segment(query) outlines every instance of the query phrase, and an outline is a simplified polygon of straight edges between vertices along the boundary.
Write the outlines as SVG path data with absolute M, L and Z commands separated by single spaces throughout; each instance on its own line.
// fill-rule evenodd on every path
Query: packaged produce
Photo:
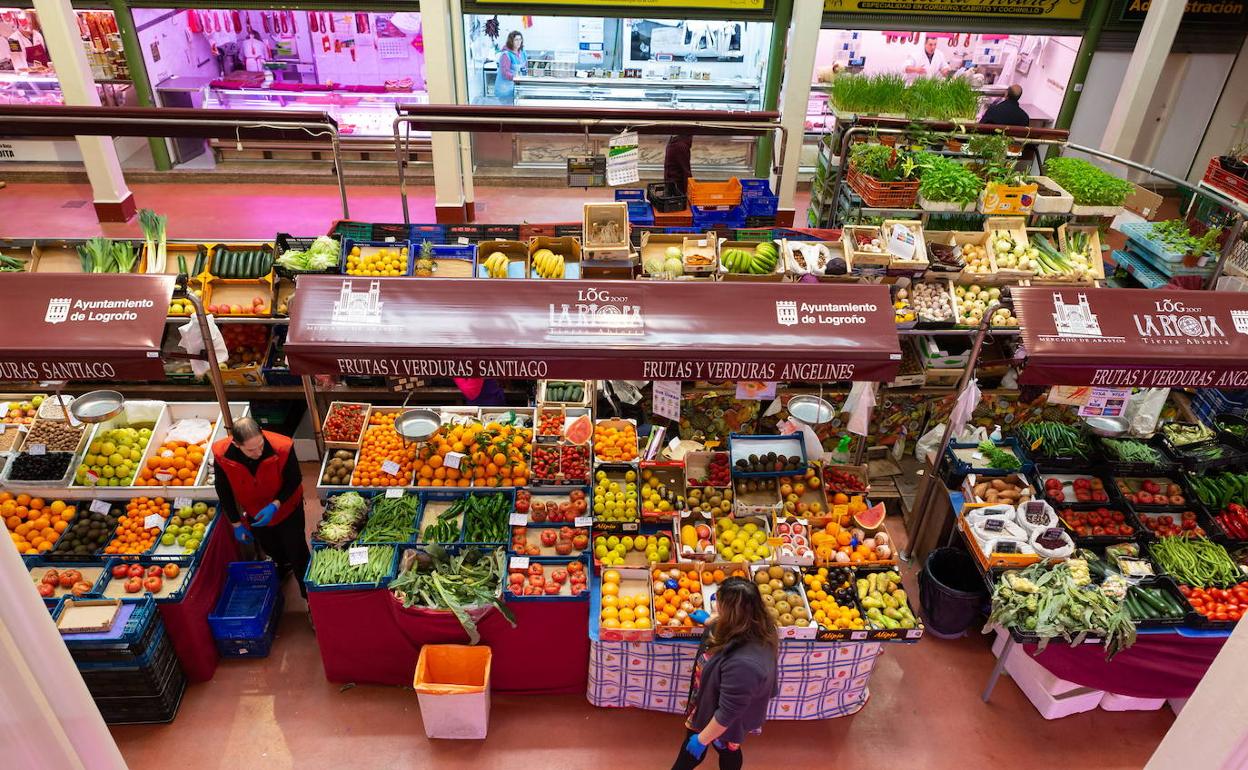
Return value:
M 810 543 L 810 526 L 804 519 L 787 518 L 782 520 L 778 520 L 773 528 L 775 536 L 779 537 L 781 542 L 778 551 L 778 555 L 782 563 L 808 565 L 813 563 L 814 553 Z
M 586 484 L 590 481 L 589 447 L 566 444 L 560 444 L 551 446 L 535 445 L 532 450 L 533 466 L 533 478 L 537 483 L 558 484 Z
M 8 491 L 0 491 L 0 516 L 4 521 L 13 543 L 20 554 L 31 555 L 51 551 L 70 526 L 76 513 L 76 507 L 61 500 L 49 501 L 23 493 L 15 495 Z M 77 540 L 81 534 L 81 529 L 72 539 Z

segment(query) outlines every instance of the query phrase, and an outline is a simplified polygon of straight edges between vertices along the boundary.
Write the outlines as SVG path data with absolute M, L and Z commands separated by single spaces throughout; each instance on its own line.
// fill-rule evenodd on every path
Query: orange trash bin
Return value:
M 421 648 L 415 672 L 413 686 L 417 694 L 427 737 L 447 739 L 481 739 L 487 737 L 490 696 L 490 672 L 492 653 L 490 647 L 449 644 L 426 644 Z

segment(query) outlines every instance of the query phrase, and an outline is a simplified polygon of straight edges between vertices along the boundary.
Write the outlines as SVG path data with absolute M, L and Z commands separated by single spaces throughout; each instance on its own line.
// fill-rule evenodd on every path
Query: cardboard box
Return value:
M 582 278 L 581 260 L 582 254 L 580 245 L 576 238 L 564 236 L 555 238 L 544 236 L 538 236 L 531 240 L 529 246 L 529 271 L 530 277 L 537 279 L 546 277 L 539 274 L 538 269 L 534 256 L 539 250 L 546 249 L 564 258 L 564 272 L 562 278 L 569 279 L 578 279 Z
M 772 566 L 778 566 L 785 573 L 794 575 L 795 579 L 792 585 L 786 589 L 797 595 L 801 602 L 801 607 L 805 612 L 808 622 L 806 626 L 790 625 L 781 625 L 778 620 L 777 627 L 778 634 L 781 639 L 791 639 L 814 640 L 818 628 L 813 618 L 813 613 L 806 597 L 801 572 L 795 568 L 779 565 L 752 565 L 751 570 L 751 577 L 757 583 L 757 576 L 760 571 L 770 570 Z
M 1124 201 L 1124 208 L 1137 214 L 1148 220 L 1155 219 L 1163 202 L 1163 196 L 1139 186 L 1132 184 L 1133 190 Z
M 699 236 L 684 236 L 681 243 L 681 248 L 687 274 L 715 274 L 719 267 L 719 241 L 715 232 L 709 231 Z
M 783 280 L 784 276 L 785 261 L 779 247 L 773 244 L 777 250 L 777 258 L 775 267 L 772 272 L 766 274 L 740 273 L 730 272 L 723 260 L 722 255 L 733 249 L 743 250 L 751 254 L 755 253 L 759 243 L 722 240 L 719 244 L 719 252 L 721 256 L 719 264 L 719 280 L 730 281 L 763 282 L 779 282 Z
M 586 203 L 583 207 L 583 221 L 581 241 L 585 249 L 598 253 L 609 252 L 622 252 L 627 253 L 630 247 L 628 211 L 627 202 L 620 201 L 607 203 Z
M 963 343 L 965 350 L 958 351 L 951 347 L 949 343 L 957 339 L 952 337 L 939 338 L 925 335 L 918 338 L 919 342 L 919 351 L 926 368 L 938 368 L 963 369 L 969 364 L 970 348 L 969 343 Z
M 651 641 L 655 634 L 653 628 L 637 629 L 607 628 L 602 625 L 601 581 L 597 581 L 595 594 L 591 599 L 591 621 L 598 626 L 598 637 L 603 641 Z M 620 575 L 619 596 L 645 596 L 649 607 L 654 608 L 651 590 L 650 569 L 616 568 Z
M 476 268 L 476 275 L 480 278 L 486 278 L 490 277 L 486 271 L 485 262 L 492 253 L 501 252 L 507 257 L 508 263 L 506 278 L 529 278 L 529 248 L 527 244 L 519 241 L 501 240 L 481 241 L 478 247 L 478 256 Z

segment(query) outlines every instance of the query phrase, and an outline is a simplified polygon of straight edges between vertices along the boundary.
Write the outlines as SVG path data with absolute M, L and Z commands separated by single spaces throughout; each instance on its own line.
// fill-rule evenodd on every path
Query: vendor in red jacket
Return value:
M 233 527 L 235 539 L 247 543 L 254 537 L 262 548 L 277 564 L 281 578 L 293 571 L 303 593 L 302 582 L 310 557 L 305 535 L 302 477 L 290 437 L 265 431 L 250 417 L 235 421 L 229 438 L 219 440 L 212 446 L 216 470 L 215 485 L 220 505 Z

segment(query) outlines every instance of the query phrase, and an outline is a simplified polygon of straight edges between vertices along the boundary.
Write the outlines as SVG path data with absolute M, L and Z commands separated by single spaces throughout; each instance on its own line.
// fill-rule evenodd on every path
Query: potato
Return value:
M 1007 489 L 1007 484 L 1001 479 L 992 479 L 991 484 L 992 488 L 999 491 Z
M 973 487 L 973 492 L 976 497 L 982 499 L 989 488 L 989 484 L 986 482 L 980 482 Z
M 992 504 L 998 502 L 999 496 L 997 491 L 993 489 L 989 489 L 986 494 L 981 498 L 987 503 Z

